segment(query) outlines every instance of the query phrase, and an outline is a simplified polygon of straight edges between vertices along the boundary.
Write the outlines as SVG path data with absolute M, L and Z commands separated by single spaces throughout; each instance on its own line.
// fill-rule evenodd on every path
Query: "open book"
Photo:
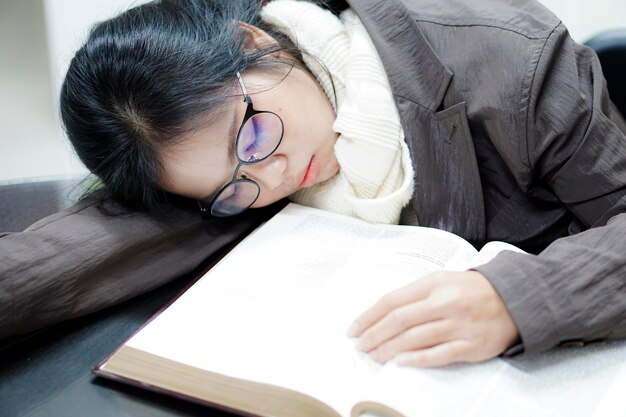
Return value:
M 626 410 L 623 394 L 626 390 L 626 344 L 614 343 L 599 347 L 561 349 L 512 363 L 497 358 L 481 364 L 451 366 L 439 369 L 404 368 L 392 362 L 381 366 L 355 348 L 354 341 L 346 336 L 346 329 L 355 318 L 384 294 L 439 269 L 461 270 L 485 262 L 501 250 L 520 250 L 503 243 L 489 243 L 480 253 L 460 237 L 440 230 L 407 226 L 375 225 L 292 203 L 249 236 L 167 308 L 148 323 L 94 369 L 97 374 L 247 415 L 343 417 L 360 415 L 437 417 L 442 416 L 603 416 Z

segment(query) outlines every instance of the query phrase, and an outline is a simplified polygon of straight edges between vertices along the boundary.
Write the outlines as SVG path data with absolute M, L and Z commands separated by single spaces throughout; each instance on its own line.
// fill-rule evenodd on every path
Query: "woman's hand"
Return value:
M 348 331 L 349 336 L 358 337 L 357 348 L 368 353 L 372 359 L 382 363 L 394 358 L 401 364 L 422 367 L 437 367 L 459 362 L 480 362 L 499 355 L 518 340 L 519 332 L 502 299 L 485 277 L 477 271 L 460 272 L 440 272 L 429 275 L 384 296 L 377 303 L 362 314 L 352 325 Z

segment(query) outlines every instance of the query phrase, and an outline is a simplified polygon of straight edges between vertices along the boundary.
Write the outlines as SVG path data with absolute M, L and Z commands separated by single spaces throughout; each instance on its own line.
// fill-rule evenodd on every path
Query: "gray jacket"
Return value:
M 478 270 L 486 276 L 505 301 L 521 333 L 522 344 L 509 349 L 506 354 L 544 350 L 560 343 L 585 342 L 626 336 L 626 213 L 626 170 L 626 125 L 609 99 L 599 62 L 593 51 L 572 41 L 560 20 L 534 0 L 385 0 L 383 8 L 377 0 L 350 0 L 351 5 L 367 28 L 384 64 L 402 120 L 416 174 L 412 207 L 421 225 L 452 231 L 479 246 L 489 240 L 504 240 L 539 256 L 506 252 Z
M 626 127 L 610 103 L 597 59 L 590 50 L 574 43 L 556 17 L 536 2 L 521 0 L 383 0 L 349 0 L 371 36 L 383 61 L 403 124 L 416 172 L 414 197 L 410 208 L 421 224 L 455 232 L 479 246 L 487 240 L 505 240 L 539 256 L 504 253 L 479 269 L 502 295 L 520 331 L 522 343 L 506 354 L 538 351 L 575 340 L 587 341 L 626 336 L 626 215 L 622 215 L 626 202 Z M 45 220 L 25 232 L 0 238 L 0 337 L 20 333 L 115 303 L 179 276 L 258 222 L 256 211 L 226 225 L 202 225 L 189 213 L 177 213 L 167 222 L 143 214 L 106 218 L 89 201 Z M 36 261 L 32 253 L 18 249 L 30 241 L 39 246 Z M 221 233 L 206 233 L 208 227 Z

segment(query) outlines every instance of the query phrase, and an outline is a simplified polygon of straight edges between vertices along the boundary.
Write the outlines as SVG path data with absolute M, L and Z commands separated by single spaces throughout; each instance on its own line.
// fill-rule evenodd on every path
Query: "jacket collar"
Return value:
M 349 5 L 358 15 L 368 32 L 379 54 L 386 71 L 391 88 L 394 94 L 417 104 L 435 113 L 441 103 L 452 77 L 452 72 L 439 60 L 413 18 L 405 6 L 400 0 L 385 0 L 383 4 L 380 0 L 348 0 Z

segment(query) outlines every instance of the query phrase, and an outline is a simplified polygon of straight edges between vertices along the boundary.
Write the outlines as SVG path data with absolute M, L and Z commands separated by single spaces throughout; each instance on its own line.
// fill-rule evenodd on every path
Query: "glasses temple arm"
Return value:
M 247 101 L 248 95 L 247 91 L 243 82 L 240 72 L 236 72 L 236 75 L 238 79 L 239 84 L 242 90 L 244 97 L 244 101 Z

